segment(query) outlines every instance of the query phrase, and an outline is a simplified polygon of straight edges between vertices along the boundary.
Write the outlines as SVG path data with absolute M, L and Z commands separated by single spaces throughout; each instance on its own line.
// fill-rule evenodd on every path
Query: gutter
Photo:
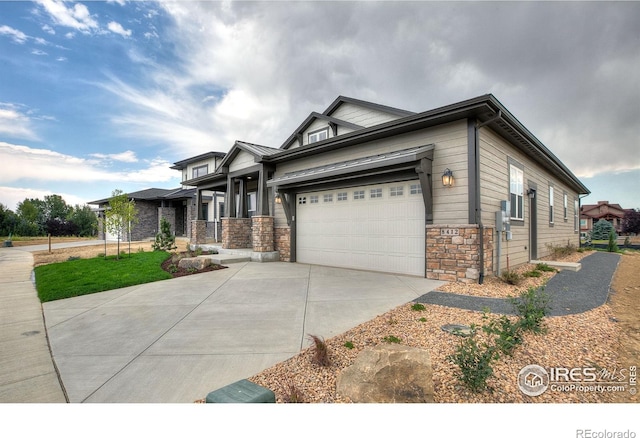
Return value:
M 479 254 L 480 270 L 478 283 L 483 285 L 485 274 L 484 249 L 484 227 L 482 222 L 480 179 L 480 164 L 479 160 L 480 156 L 480 145 L 479 132 L 480 128 L 501 118 L 502 116 L 502 111 L 498 109 L 497 113 L 491 118 L 481 123 L 476 123 L 474 133 L 474 154 L 475 176 L 475 204 L 476 222 L 479 228 L 479 235 L 480 249 Z

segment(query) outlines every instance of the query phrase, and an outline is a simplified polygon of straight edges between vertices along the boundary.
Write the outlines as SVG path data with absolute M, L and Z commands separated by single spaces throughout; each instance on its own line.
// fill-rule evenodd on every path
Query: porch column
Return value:
M 235 179 L 229 176 L 227 180 L 227 191 L 225 195 L 226 198 L 225 207 L 226 208 L 225 217 L 236 217 L 235 189 Z
M 425 218 L 426 224 L 433 224 L 433 208 L 432 185 L 432 160 L 426 158 L 422 158 L 419 163 L 419 165 L 416 169 L 420 181 L 425 208 Z
M 247 186 L 245 178 L 239 178 L 238 199 L 238 217 L 244 218 L 248 218 L 247 193 Z
M 269 168 L 262 164 L 261 164 L 259 172 L 258 186 L 257 193 L 257 215 L 264 216 L 268 216 L 269 214 L 268 190 L 267 183 Z

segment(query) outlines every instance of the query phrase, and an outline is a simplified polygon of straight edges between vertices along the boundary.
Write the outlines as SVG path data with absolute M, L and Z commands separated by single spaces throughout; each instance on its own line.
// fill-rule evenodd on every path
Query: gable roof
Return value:
M 182 160 L 174 163 L 175 164 L 169 168 L 171 169 L 178 170 L 182 170 L 186 168 L 190 164 L 200 161 L 208 159 L 217 157 L 222 158 L 227 154 L 220 152 L 208 152 L 203 154 L 202 154 Z
M 353 145 L 397 135 L 463 119 L 475 119 L 478 124 L 484 123 L 493 130 L 511 142 L 518 149 L 558 176 L 562 180 L 581 194 L 590 194 L 588 188 L 541 142 L 529 131 L 491 94 L 481 96 L 434 109 L 419 113 L 415 113 L 395 120 L 344 134 L 314 143 L 287 150 L 282 150 L 278 153 L 268 157 L 266 161 L 274 163 L 289 161 Z
M 326 120 L 329 124 L 333 124 L 346 127 L 355 130 L 363 129 L 364 127 L 356 124 L 341 120 L 331 116 L 342 104 L 349 103 L 366 108 L 383 112 L 397 116 L 402 117 L 408 116 L 414 114 L 413 112 L 365 101 L 343 96 L 338 96 L 322 114 L 316 112 L 312 112 L 285 141 L 280 147 L 280 149 L 286 149 L 290 148 L 300 135 L 316 120 Z

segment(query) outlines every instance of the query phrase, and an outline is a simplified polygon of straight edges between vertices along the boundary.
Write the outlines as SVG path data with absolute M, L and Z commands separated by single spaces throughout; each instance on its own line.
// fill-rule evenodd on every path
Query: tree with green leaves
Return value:
M 156 234 L 154 243 L 152 246 L 154 251 L 171 251 L 177 248 L 175 244 L 175 237 L 171 231 L 171 226 L 169 222 L 166 218 L 162 217 L 161 220 L 161 231 Z
M 39 199 L 31 199 L 27 198 L 18 204 L 16 209 L 16 213 L 19 219 L 19 223 L 17 225 L 16 233 L 26 236 L 35 236 L 44 234 L 44 225 L 46 221 L 45 212 L 45 206 L 43 201 Z
M 612 224 L 608 221 L 604 219 L 600 219 L 596 224 L 595 223 L 591 232 L 591 240 L 608 240 L 611 232 L 613 231 L 615 235 L 615 230 Z
M 128 195 L 124 193 L 121 190 L 117 189 L 112 192 L 112 196 L 109 200 L 109 207 L 106 212 L 106 227 L 108 231 L 117 235 L 117 254 L 116 259 L 119 259 L 120 251 L 120 241 L 126 233 L 129 244 L 129 257 L 130 253 L 131 229 L 138 221 L 138 212 L 133 199 L 129 199 Z
M 69 216 L 69 221 L 74 223 L 76 225 L 78 236 L 83 237 L 91 237 L 96 235 L 98 222 L 96 214 L 88 205 L 76 205 Z

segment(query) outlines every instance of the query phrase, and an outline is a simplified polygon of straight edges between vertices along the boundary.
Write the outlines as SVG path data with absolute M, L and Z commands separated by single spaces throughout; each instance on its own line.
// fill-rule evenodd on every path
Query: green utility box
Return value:
M 276 403 L 275 394 L 270 390 L 244 379 L 209 393 L 206 398 L 206 403 Z

